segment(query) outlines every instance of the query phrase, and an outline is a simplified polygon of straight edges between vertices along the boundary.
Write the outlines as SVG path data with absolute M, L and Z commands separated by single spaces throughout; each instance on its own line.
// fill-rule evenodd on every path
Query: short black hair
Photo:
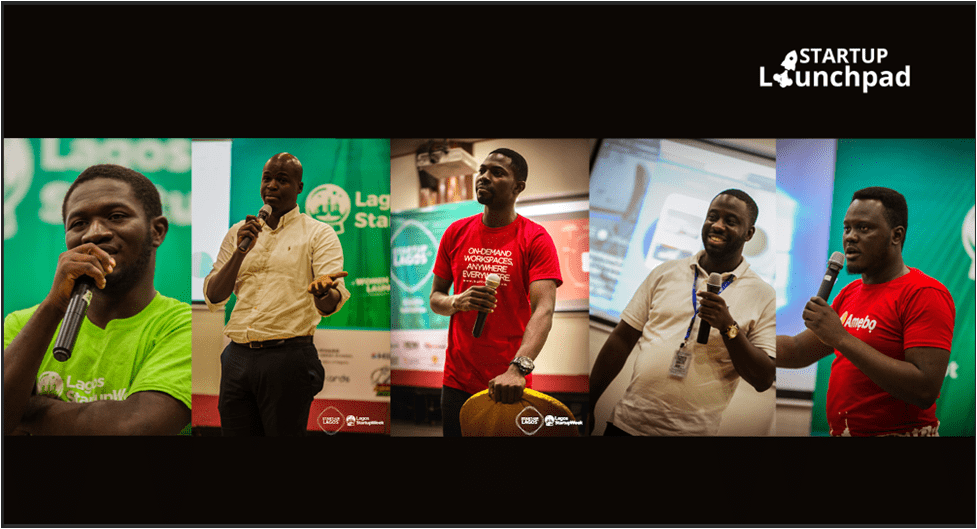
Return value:
M 114 179 L 128 183 L 134 195 L 141 204 L 148 218 L 154 218 L 162 215 L 162 208 L 160 195 L 155 185 L 144 175 L 134 170 L 116 164 L 98 164 L 85 169 L 74 181 L 66 192 L 62 206 L 62 217 L 64 223 L 66 215 L 66 204 L 76 187 L 85 182 L 100 178 Z
M 905 197 L 900 193 L 892 189 L 884 187 L 874 186 L 861 189 L 853 193 L 850 203 L 856 200 L 877 200 L 881 202 L 884 208 L 883 215 L 889 225 L 890 229 L 901 226 L 908 232 L 908 206 Z M 905 233 L 902 242 L 905 243 Z
M 489 155 L 499 153 L 511 159 L 511 167 L 513 171 L 514 177 L 517 181 L 526 181 L 528 177 L 528 164 L 522 155 L 508 148 L 498 148 L 489 153 Z
M 727 189 L 717 194 L 713 199 L 714 200 L 722 195 L 727 195 L 732 196 L 741 200 L 747 205 L 747 208 L 750 215 L 751 226 L 754 226 L 758 217 L 759 210 L 757 205 L 750 195 L 743 191 L 738 189 Z

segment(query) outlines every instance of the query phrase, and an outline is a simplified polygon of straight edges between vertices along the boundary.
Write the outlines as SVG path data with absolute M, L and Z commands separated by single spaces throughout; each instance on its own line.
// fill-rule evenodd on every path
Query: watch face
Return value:
M 735 338 L 738 334 L 738 327 L 735 325 L 731 325 L 733 326 L 730 326 L 727 332 L 730 339 Z
M 532 360 L 526 357 L 519 357 L 514 359 L 513 363 L 517 365 L 521 373 L 527 374 L 533 370 L 534 366 Z

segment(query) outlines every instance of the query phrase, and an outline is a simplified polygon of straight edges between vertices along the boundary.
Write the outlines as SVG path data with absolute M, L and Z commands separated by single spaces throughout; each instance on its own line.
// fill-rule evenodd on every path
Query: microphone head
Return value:
M 493 273 L 486 276 L 485 285 L 493 288 L 497 288 L 500 283 L 500 275 Z
M 260 208 L 258 213 L 257 218 L 262 220 L 266 218 L 272 211 L 271 205 L 265 204 Z
M 720 273 L 711 273 L 708 279 L 708 284 L 714 286 L 719 287 L 722 283 Z
M 828 263 L 828 268 L 835 270 L 840 270 L 844 265 L 844 256 L 842 252 L 835 251 L 830 257 Z

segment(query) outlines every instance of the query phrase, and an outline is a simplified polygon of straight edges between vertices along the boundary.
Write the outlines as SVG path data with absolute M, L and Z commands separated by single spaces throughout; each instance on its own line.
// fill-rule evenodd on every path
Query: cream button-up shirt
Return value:
M 233 342 L 244 343 L 313 335 L 322 315 L 314 305 L 314 298 L 307 290 L 313 279 L 327 273 L 343 271 L 343 252 L 339 239 L 332 227 L 300 212 L 297 206 L 281 218 L 276 229 L 263 225 L 254 247 L 245 257 L 232 290 L 238 298 L 224 332 Z M 232 226 L 223 240 L 214 267 L 204 280 L 204 300 L 212 312 L 222 309 L 229 299 L 211 300 L 207 295 L 209 282 L 223 267 L 237 248 L 237 232 L 245 221 L 240 221 Z M 339 278 L 341 298 L 333 314 L 339 310 L 351 295 Z
M 697 268 L 696 292 L 705 290 L 709 275 L 699 265 L 700 252 L 694 256 L 664 263 L 653 269 L 622 313 L 621 320 L 642 333 L 635 347 L 635 363 L 630 385 L 612 413 L 611 423 L 633 435 L 714 435 L 719 428 L 723 414 L 740 380 L 718 329 L 711 329 L 707 345 L 696 342 L 701 319 L 697 317 L 692 321 L 694 311 L 692 303 L 693 279 Z M 732 275 L 736 277 L 720 295 L 726 300 L 731 315 L 750 342 L 772 358 L 776 356 L 776 297 L 774 289 L 753 272 L 744 258 L 736 269 L 720 275 L 724 283 Z M 685 378 L 679 379 L 668 375 L 676 351 L 684 340 L 692 353 L 691 365 Z

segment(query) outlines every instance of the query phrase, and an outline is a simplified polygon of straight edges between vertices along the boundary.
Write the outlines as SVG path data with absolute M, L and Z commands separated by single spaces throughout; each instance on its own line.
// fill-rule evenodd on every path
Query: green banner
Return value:
M 187 139 L 5 139 L 3 147 L 3 205 L 4 257 L 3 264 L 3 315 L 40 303 L 50 290 L 59 255 L 66 250 L 61 207 L 67 189 L 83 170 L 94 164 L 113 163 L 136 170 L 151 180 L 160 191 L 163 211 L 169 222 L 169 229 L 164 244 L 157 250 L 155 286 L 163 295 L 190 303 L 191 179 L 191 142 Z
M 909 211 L 909 222 L 903 256 L 906 265 L 920 270 L 944 284 L 953 296 L 956 312 L 950 362 L 935 412 L 940 422 L 940 436 L 973 436 L 975 432 L 975 300 L 974 266 L 975 139 L 884 140 L 838 140 L 829 249 L 842 249 L 843 220 L 854 192 L 864 187 L 883 186 L 897 190 L 906 197 Z M 825 402 L 832 355 L 818 362 L 811 435 L 828 435 Z M 833 289 L 835 293 L 858 277 L 842 273 Z
M 448 329 L 450 318 L 430 311 L 429 301 L 433 280 L 433 270 L 440 241 L 445 230 L 455 221 L 482 212 L 485 207 L 474 200 L 394 213 L 392 217 L 392 230 L 391 249 L 392 259 L 390 273 L 392 282 L 391 303 L 391 324 L 393 329 L 402 330 Z
M 334 227 L 342 246 L 344 257 L 344 268 L 349 274 L 344 283 L 351 294 L 350 299 L 339 312 L 320 321 L 319 328 L 369 329 L 388 330 L 390 323 L 389 241 L 390 233 L 390 156 L 389 139 L 234 139 L 231 146 L 230 226 L 250 215 L 255 215 L 263 204 L 259 191 L 263 166 L 272 155 L 282 152 L 291 153 L 301 161 L 303 168 L 303 192 L 297 197 L 300 211 Z M 235 299 L 233 295 L 226 309 L 229 316 Z

